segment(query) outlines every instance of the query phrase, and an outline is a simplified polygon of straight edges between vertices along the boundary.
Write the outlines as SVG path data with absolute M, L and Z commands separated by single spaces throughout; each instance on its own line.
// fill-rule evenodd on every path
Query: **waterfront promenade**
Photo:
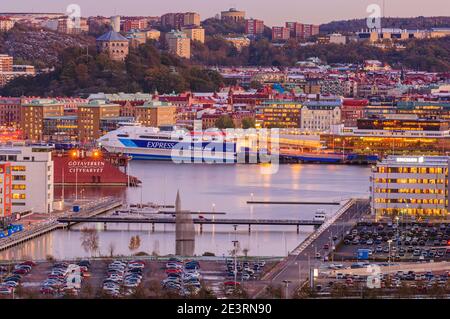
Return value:
M 5 250 L 19 244 L 60 228 L 63 228 L 65 225 L 58 222 L 57 218 L 65 217 L 69 217 L 76 213 L 71 210 L 66 210 L 56 216 L 49 215 L 49 216 L 46 220 L 26 228 L 22 232 L 15 233 L 8 237 L 0 239 L 0 251 Z M 80 205 L 80 211 L 77 216 L 88 218 L 104 213 L 118 207 L 122 206 L 122 201 L 115 199 L 112 197 L 106 197 Z

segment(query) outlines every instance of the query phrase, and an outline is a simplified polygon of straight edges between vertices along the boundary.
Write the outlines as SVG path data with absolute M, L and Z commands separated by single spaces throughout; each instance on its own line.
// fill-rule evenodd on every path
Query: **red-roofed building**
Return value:
M 357 120 L 364 117 L 365 108 L 369 105 L 369 101 L 365 99 L 344 99 L 343 104 L 341 108 L 341 115 L 342 123 L 347 127 L 355 127 L 357 124 Z

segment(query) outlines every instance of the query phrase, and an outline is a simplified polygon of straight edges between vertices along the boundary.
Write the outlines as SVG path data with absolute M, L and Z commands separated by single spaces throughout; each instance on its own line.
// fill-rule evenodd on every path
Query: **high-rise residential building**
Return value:
M 157 127 L 167 125 L 176 125 L 176 106 L 166 102 L 156 101 L 149 101 L 140 106 L 136 106 L 136 122 L 140 123 L 144 126 L 153 127 Z
M 248 19 L 247 21 L 246 19 L 245 29 L 245 33 L 248 35 L 259 35 L 263 33 L 264 31 L 264 23 L 262 20 L 254 19 Z
M 0 165 L 10 163 L 11 175 L 11 190 L 12 214 L 24 214 L 29 212 L 44 213 L 51 213 L 53 209 L 54 194 L 53 179 L 54 169 L 52 157 L 53 146 L 44 145 L 26 145 L 23 143 L 15 143 L 10 146 L 0 146 Z
M 189 26 L 191 25 L 196 26 L 200 26 L 200 16 L 198 13 L 192 12 L 186 12 L 188 13 L 184 13 L 184 22 L 183 26 Z
M 12 216 L 12 185 L 11 166 L 9 162 L 0 163 L 0 219 L 5 225 L 8 219 Z
M 128 18 L 123 21 L 123 30 L 124 32 L 128 32 L 132 30 L 142 30 L 147 28 L 148 27 L 148 23 L 146 19 L 132 18 Z
M 293 38 L 300 38 L 303 33 L 303 24 L 296 22 L 286 22 L 285 26 L 290 29 L 290 36 Z
M 191 39 L 187 37 L 188 36 L 184 33 L 179 31 L 173 31 L 166 34 L 166 40 L 169 48 L 169 52 L 183 58 L 190 59 L 191 54 L 190 47 L 190 43 Z
M 273 28 L 272 26 L 272 40 L 275 41 L 285 41 L 290 39 L 290 32 L 289 28 L 285 27 L 274 26 Z
M 245 11 L 240 11 L 235 9 L 235 8 L 231 8 L 227 11 L 222 11 L 221 14 L 221 19 L 224 20 L 228 20 L 236 22 L 245 20 Z
M 14 22 L 13 20 L 9 18 L 4 16 L 0 16 L 0 32 L 4 32 L 8 31 L 13 28 L 15 23 Z
M 198 41 L 202 43 L 206 42 L 205 41 L 205 31 L 202 27 L 194 26 L 189 26 L 181 28 L 183 33 L 184 32 L 190 40 L 194 41 Z
M 192 12 L 188 12 L 184 13 L 168 13 L 161 16 L 161 24 L 163 27 L 176 29 L 179 30 L 183 27 L 192 25 L 196 26 L 200 26 L 200 16 L 198 13 Z
M 88 103 L 78 106 L 78 127 L 79 141 L 84 143 L 88 142 L 92 142 L 101 137 L 105 132 L 102 131 L 102 120 L 111 119 L 120 117 L 120 104 L 110 104 L 102 100 L 93 100 Z
M 0 54 L 0 72 L 13 72 L 13 57 L 6 54 Z
M 287 26 L 290 30 L 291 36 L 293 38 L 302 39 L 306 39 L 312 36 L 319 34 L 319 31 L 320 25 L 304 24 L 296 22 L 286 22 L 286 28 Z
M 128 39 L 124 37 L 120 34 L 113 31 L 109 31 L 96 39 L 97 47 L 100 52 L 105 52 L 109 55 L 112 60 L 119 61 L 124 61 L 128 55 L 129 51 L 129 43 Z
M 449 209 L 449 175 L 450 157 L 430 156 L 393 156 L 391 155 L 379 162 L 373 170 L 371 178 L 371 186 L 372 214 L 378 217 L 386 215 L 396 215 L 400 217 L 406 215 L 420 218 L 437 217 L 448 217 Z
M 176 29 L 180 29 L 184 24 L 184 14 L 182 13 L 168 13 L 161 16 L 161 26 L 168 28 Z

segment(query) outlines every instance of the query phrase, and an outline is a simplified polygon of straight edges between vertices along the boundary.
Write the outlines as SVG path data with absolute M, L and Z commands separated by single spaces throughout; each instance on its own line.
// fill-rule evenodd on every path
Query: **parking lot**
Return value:
M 449 260 L 450 256 L 448 247 L 450 231 L 450 225 L 446 223 L 427 223 L 423 224 L 415 223 L 393 223 L 391 222 L 385 223 L 360 222 L 346 235 L 337 247 L 333 255 L 334 260 L 353 260 L 357 258 L 358 249 L 367 249 L 369 254 L 369 260 L 376 261 L 436 261 Z
M 109 259 L 98 259 L 54 262 L 48 261 L 35 263 L 30 261 L 22 264 L 2 265 L 2 281 L 0 285 L 0 298 L 158 298 L 235 297 L 230 288 L 237 286 L 249 294 L 262 284 L 259 279 L 263 272 L 274 265 L 273 261 L 237 259 L 236 264 L 236 285 L 234 285 L 234 260 L 206 260 L 197 261 L 177 258 L 158 260 L 107 258 Z
M 391 264 L 383 263 L 372 263 L 367 262 L 345 263 L 331 263 L 323 265 L 314 281 L 314 289 L 309 292 L 317 296 L 348 297 L 374 296 L 392 296 L 397 297 L 426 296 L 430 297 L 445 296 L 450 294 L 450 273 L 448 263 L 442 262 L 437 263 L 431 262 L 395 263 Z

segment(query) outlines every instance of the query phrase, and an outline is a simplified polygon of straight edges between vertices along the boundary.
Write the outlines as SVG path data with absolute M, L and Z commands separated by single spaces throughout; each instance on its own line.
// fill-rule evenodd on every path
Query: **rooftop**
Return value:
M 107 42 L 112 41 L 117 41 L 128 42 L 128 38 L 127 40 L 125 37 L 118 33 L 114 31 L 110 31 L 106 33 L 97 38 L 96 41 L 103 41 Z

